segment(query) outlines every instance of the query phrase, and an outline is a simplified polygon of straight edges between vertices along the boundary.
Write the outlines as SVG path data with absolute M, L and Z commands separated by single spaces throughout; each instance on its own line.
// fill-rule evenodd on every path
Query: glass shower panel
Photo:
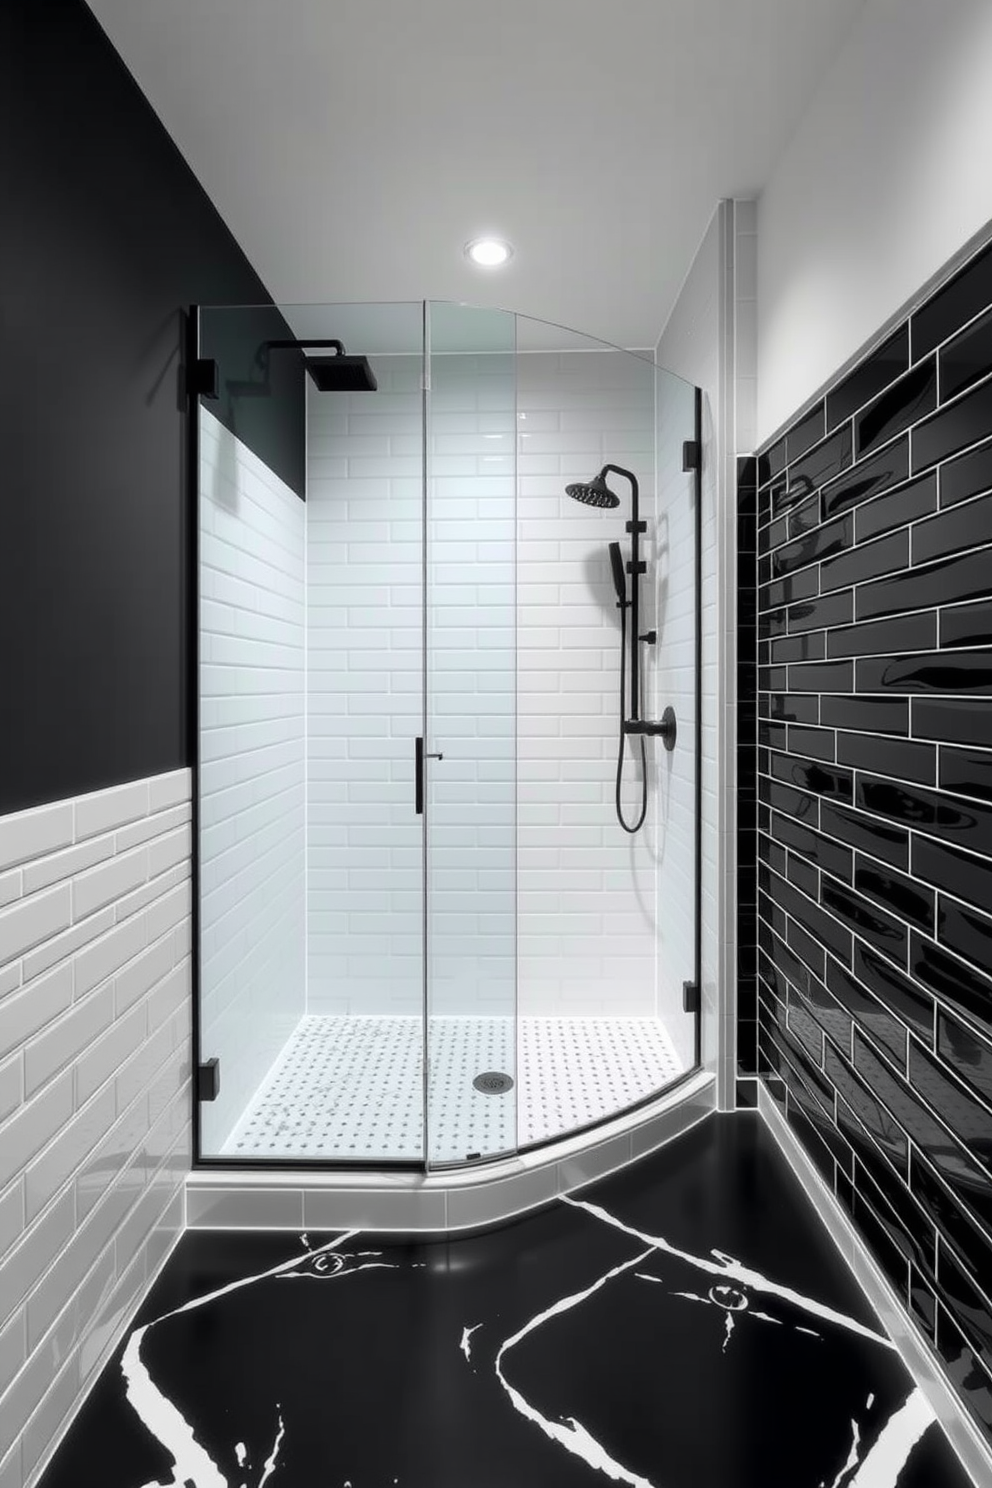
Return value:
M 367 356 L 377 390 L 323 392 L 312 382 L 308 389 L 307 736 L 308 800 L 308 993 L 306 1026 L 315 1060 L 314 1111 L 324 1133 L 324 1155 L 336 1161 L 422 1162 L 424 1150 L 423 978 L 423 818 L 416 810 L 415 749 L 423 728 L 423 304 L 327 306 L 312 333 L 342 339 L 350 356 Z
M 423 967 L 423 830 L 415 793 L 415 745 L 423 726 L 423 303 L 221 308 L 201 312 L 200 355 L 218 360 L 218 398 L 200 408 L 200 591 L 200 1060 L 220 1059 L 220 1095 L 200 1104 L 201 1154 L 233 1159 L 420 1164 L 424 1154 Z M 362 391 L 345 384 L 364 356 L 371 374 Z
M 306 1012 L 305 921 L 305 611 L 304 394 L 298 356 L 263 365 L 266 345 L 287 335 L 286 322 L 277 308 L 263 307 L 203 308 L 199 315 L 199 355 L 217 362 L 217 397 L 201 399 L 197 410 L 198 682 L 199 969 L 198 1037 L 201 1062 L 218 1061 L 219 1089 L 215 1099 L 199 1103 L 200 1151 L 206 1157 L 283 1157 L 286 1151 L 273 1124 L 255 1120 L 254 1103 Z
M 433 302 L 428 307 L 428 464 L 426 626 L 426 772 L 428 1163 L 435 1166 L 487 1158 L 515 1149 L 517 1088 L 515 942 L 516 679 L 515 664 L 515 317 L 506 312 Z
M 697 562 L 698 520 L 695 472 L 685 469 L 684 443 L 696 440 L 696 388 L 660 367 L 655 368 L 657 504 L 651 584 L 658 638 L 653 717 L 672 706 L 677 720 L 677 742 L 672 752 L 655 747 L 656 839 L 657 1014 L 664 1027 L 679 1072 L 691 1070 L 697 1062 L 698 1014 L 686 1008 L 685 985 L 695 986 L 698 976 L 698 886 L 700 841 L 697 818 L 699 753 L 697 634 L 700 617 Z
M 489 1159 L 581 1130 L 658 1094 L 696 1065 L 699 871 L 698 475 L 686 466 L 686 443 L 697 439 L 698 393 L 651 360 L 559 327 L 485 307 L 416 304 L 213 307 L 200 310 L 198 357 L 217 363 L 217 395 L 197 407 L 199 1062 L 219 1061 L 219 1092 L 198 1102 L 199 1155 L 222 1161 L 449 1165 Z M 670 708 L 678 725 L 672 750 L 655 727 Z M 616 780 L 620 738 L 625 747 L 617 817 Z
M 695 973 L 667 942 L 694 944 L 694 902 L 679 896 L 694 875 L 694 841 L 677 839 L 668 829 L 673 761 L 692 778 L 696 742 L 692 710 L 670 691 L 674 675 L 691 692 L 694 574 L 691 545 L 673 550 L 673 531 L 692 533 L 691 478 L 665 470 L 664 505 L 658 459 L 660 418 L 665 455 L 681 462 L 682 441 L 693 437 L 692 411 L 657 390 L 653 360 L 556 327 L 518 317 L 518 881 L 519 1145 L 524 1148 L 592 1124 L 651 1097 L 687 1071 L 694 1061 L 673 1035 L 683 1020 L 681 982 Z M 654 723 L 674 704 L 680 732 L 672 754 L 657 735 L 621 732 L 621 720 Z M 668 597 L 669 587 L 688 605 L 689 671 Z M 633 574 L 635 495 L 639 574 Z M 681 893 L 668 895 L 670 878 Z

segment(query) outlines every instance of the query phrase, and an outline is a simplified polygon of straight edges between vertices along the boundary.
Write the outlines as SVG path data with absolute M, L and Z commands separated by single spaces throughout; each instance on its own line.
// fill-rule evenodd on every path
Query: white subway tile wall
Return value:
M 659 956 L 668 928 L 658 911 L 658 867 L 669 845 L 662 824 L 670 760 L 659 739 L 648 740 L 649 811 L 643 829 L 633 837 L 621 831 L 614 805 L 620 698 L 620 628 L 607 545 L 618 540 L 629 555 L 630 485 L 622 476 L 609 479 L 622 505 L 605 511 L 578 504 L 565 494 L 566 484 L 590 480 L 607 461 L 632 470 L 640 484 L 641 514 L 649 526 L 642 547 L 650 569 L 642 586 L 641 631 L 660 627 L 659 646 L 642 645 L 643 716 L 652 718 L 663 701 L 658 674 L 670 640 L 668 607 L 659 627 L 659 531 L 655 481 L 655 377 L 650 363 L 623 352 L 526 353 L 518 358 L 518 849 L 519 1011 L 534 1016 L 684 1016 L 661 992 Z M 628 740 L 622 797 L 627 821 L 636 820 L 640 807 L 639 748 Z M 691 735 L 685 732 L 680 749 L 691 750 Z M 691 957 L 681 976 L 692 975 Z
M 309 389 L 307 539 L 307 723 L 308 1013 L 421 1015 L 423 994 L 422 880 L 422 819 L 414 811 L 414 740 L 421 731 L 423 686 L 422 551 L 422 425 L 421 358 L 398 356 L 371 359 L 380 389 L 375 393 L 323 395 Z
M 21 1485 L 33 1481 L 65 1419 L 79 1402 L 182 1226 L 182 1184 L 190 1165 L 190 1075 L 191 1071 L 190 772 L 186 769 L 0 818 L 0 977 L 0 1482 Z
M 306 509 L 304 503 L 206 409 L 200 409 L 200 723 L 201 1026 L 202 1058 L 220 1058 L 219 1099 L 202 1106 L 204 1154 L 219 1153 L 244 1108 L 305 1010 L 305 589 Z
M 427 704 L 429 749 L 444 753 L 441 761 L 428 761 L 428 1006 L 432 1019 L 470 1015 L 476 1022 L 475 1039 L 494 1019 L 503 1024 L 515 1014 L 516 952 L 517 682 L 515 652 L 517 597 L 515 509 L 516 359 L 512 351 L 494 351 L 486 355 L 432 354 L 428 471 Z M 474 1091 L 461 1093 L 450 1073 L 454 1046 L 443 1037 L 444 1023 L 431 1029 L 430 1156 L 436 1160 L 463 1158 L 467 1150 L 500 1150 L 482 1136 L 471 1146 L 458 1141 L 447 1120 L 448 1106 L 471 1108 Z M 517 1075 L 515 1040 L 511 1037 L 489 1067 Z M 502 1097 L 506 1126 L 514 1128 L 518 1094 Z M 433 345 L 451 328 L 442 316 Z M 496 320 L 496 335 L 504 328 L 506 317 Z
M 428 745 L 446 757 L 429 763 L 431 1007 L 438 1014 L 490 1015 L 511 1010 L 515 968 L 520 1012 L 533 1016 L 655 1015 L 683 1021 L 680 985 L 694 970 L 684 924 L 692 899 L 673 916 L 671 896 L 691 884 L 694 842 L 686 821 L 685 760 L 691 765 L 692 518 L 688 480 L 681 473 L 681 440 L 692 435 L 690 402 L 685 427 L 669 433 L 664 533 L 658 525 L 655 497 L 655 378 L 649 363 L 619 352 L 577 353 L 432 359 L 428 557 Z M 418 358 L 376 357 L 379 393 L 325 398 L 311 392 L 308 522 L 310 1013 L 417 1014 L 421 997 L 421 824 L 413 812 L 413 746 L 422 710 L 421 390 Z M 594 511 L 564 496 L 567 482 L 590 478 L 606 460 L 633 468 L 641 483 L 650 564 L 641 629 L 656 625 L 662 605 L 660 646 L 644 650 L 645 714 L 673 700 L 685 722 L 679 756 L 648 742 L 651 806 L 644 832 L 629 839 L 616 824 L 613 805 L 619 708 L 620 630 L 606 553 L 609 540 L 627 544 L 628 483 L 615 482 L 624 504 L 617 512 Z M 629 818 L 640 801 L 637 765 L 628 752 L 624 797 Z M 519 481 L 514 502 L 514 423 Z

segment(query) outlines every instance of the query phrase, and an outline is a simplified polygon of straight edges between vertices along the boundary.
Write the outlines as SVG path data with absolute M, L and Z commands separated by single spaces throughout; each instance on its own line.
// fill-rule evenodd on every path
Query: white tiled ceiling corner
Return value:
M 93 10 L 276 300 L 285 303 L 443 298 L 503 306 L 629 346 L 653 345 L 662 329 L 718 198 L 760 192 L 865 0 L 459 0 L 89 0 Z M 502 272 L 480 272 L 462 259 L 463 242 L 486 231 L 509 237 L 517 254 Z

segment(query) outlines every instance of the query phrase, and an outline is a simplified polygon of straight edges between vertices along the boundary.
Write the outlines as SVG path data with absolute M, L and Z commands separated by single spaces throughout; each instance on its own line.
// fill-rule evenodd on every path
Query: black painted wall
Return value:
M 757 769 L 756 856 L 741 831 L 741 945 L 757 939 L 758 980 L 742 1001 L 739 1048 L 742 1076 L 758 1068 L 808 1151 L 937 1351 L 985 1432 L 992 1438 L 992 759 L 992 246 L 979 253 L 757 459 L 756 558 L 741 557 L 757 595 L 757 748 L 743 709 L 740 747 Z M 741 467 L 741 516 L 746 544 L 753 491 Z M 753 636 L 743 632 L 741 678 L 747 677 Z
M 272 299 L 180 155 L 83 0 L 3 0 L 0 20 L 0 657 L 0 814 L 191 763 L 188 658 L 190 605 L 182 379 L 183 310 L 190 302 L 264 304 Z M 302 492 L 304 409 L 302 373 L 287 360 L 282 384 L 237 406 L 228 392 L 215 409 L 277 474 Z M 281 317 L 270 311 L 253 322 L 243 344 L 225 348 L 225 381 L 250 380 L 254 335 L 287 334 Z

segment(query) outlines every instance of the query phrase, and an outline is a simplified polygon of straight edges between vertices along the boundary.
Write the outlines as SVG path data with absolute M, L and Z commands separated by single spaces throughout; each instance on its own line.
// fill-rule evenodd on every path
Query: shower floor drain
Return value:
M 505 1073 L 491 1071 L 478 1074 L 472 1082 L 474 1089 L 486 1094 L 504 1094 L 513 1087 L 514 1082 L 511 1076 Z

